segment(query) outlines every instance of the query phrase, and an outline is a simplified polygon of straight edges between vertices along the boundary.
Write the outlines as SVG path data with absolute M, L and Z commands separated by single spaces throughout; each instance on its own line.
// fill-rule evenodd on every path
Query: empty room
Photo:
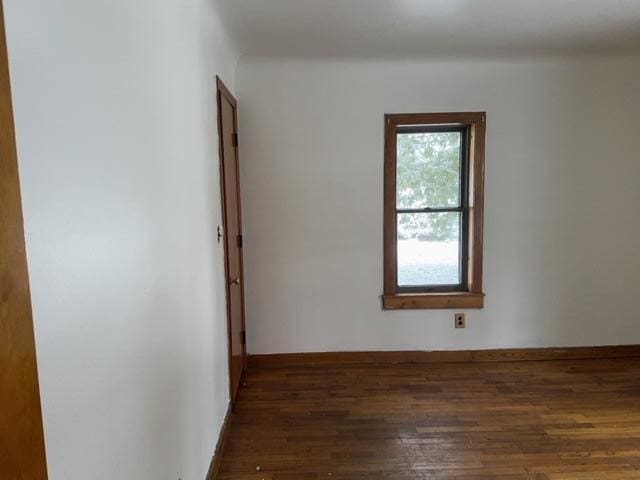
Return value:
M 640 0 L 1 0 L 0 18 L 0 480 L 640 480 L 640 313 L 635 303 L 640 281 Z

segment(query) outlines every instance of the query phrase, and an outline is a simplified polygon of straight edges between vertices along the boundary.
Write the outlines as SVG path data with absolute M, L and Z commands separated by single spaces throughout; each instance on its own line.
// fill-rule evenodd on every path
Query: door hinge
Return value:
M 240 334 L 240 340 L 242 345 L 246 345 L 246 331 L 241 331 Z
M 239 145 L 238 133 L 233 133 L 232 136 L 232 144 L 235 148 L 236 147 Z
M 242 234 L 238 234 L 237 237 L 237 247 L 239 248 L 243 248 L 243 238 Z

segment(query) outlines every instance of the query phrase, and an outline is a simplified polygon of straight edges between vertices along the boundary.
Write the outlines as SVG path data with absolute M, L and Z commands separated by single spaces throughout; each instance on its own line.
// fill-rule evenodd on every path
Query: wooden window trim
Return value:
M 482 279 L 483 271 L 484 180 L 486 116 L 486 112 L 458 112 L 446 113 L 385 114 L 384 185 L 384 281 L 383 308 L 391 310 L 400 309 L 475 308 L 484 308 L 484 297 Z M 410 125 L 456 125 L 468 127 L 470 134 L 469 146 L 468 193 L 468 220 L 467 227 L 468 255 L 466 276 L 467 282 L 463 291 L 425 292 L 404 293 L 399 291 L 397 284 L 397 231 L 396 208 L 396 140 L 398 127 Z

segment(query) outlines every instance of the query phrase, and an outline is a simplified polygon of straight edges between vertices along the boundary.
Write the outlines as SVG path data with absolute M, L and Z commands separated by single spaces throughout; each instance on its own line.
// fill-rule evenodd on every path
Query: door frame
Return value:
M 39 387 L 31 297 L 26 254 L 24 227 L 16 145 L 3 6 L 0 0 L 0 185 L 0 228 L 3 232 L 0 236 L 0 376 L 2 380 L 0 387 L 0 478 L 47 480 L 47 467 L 41 401 Z
M 238 133 L 237 110 L 237 101 L 220 77 L 216 75 L 216 91 L 218 126 L 219 162 L 221 198 L 221 208 L 223 227 L 223 237 L 225 276 L 225 297 L 227 316 L 227 325 L 229 385 L 230 401 L 232 410 L 238 393 L 234 389 L 232 374 L 232 324 L 230 298 L 231 294 L 230 290 L 231 286 L 229 271 L 229 253 L 227 231 L 226 194 L 224 170 L 224 151 L 222 117 L 222 100 L 226 99 L 232 106 L 234 111 L 234 132 Z M 245 309 L 243 249 L 240 247 L 240 276 L 241 280 L 240 289 L 242 325 L 242 330 L 239 334 L 243 335 L 242 370 L 240 384 L 247 364 Z M 240 235 L 242 234 L 241 196 L 239 162 L 239 147 L 236 142 L 235 148 L 238 216 Z

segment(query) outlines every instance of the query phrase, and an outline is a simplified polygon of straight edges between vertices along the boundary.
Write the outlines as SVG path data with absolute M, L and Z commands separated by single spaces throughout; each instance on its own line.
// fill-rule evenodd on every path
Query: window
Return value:
M 482 308 L 484 303 L 482 288 L 482 248 L 485 126 L 486 116 L 484 112 L 467 113 L 393 114 L 385 116 L 384 259 L 384 286 L 383 305 L 385 309 L 455 308 Z

